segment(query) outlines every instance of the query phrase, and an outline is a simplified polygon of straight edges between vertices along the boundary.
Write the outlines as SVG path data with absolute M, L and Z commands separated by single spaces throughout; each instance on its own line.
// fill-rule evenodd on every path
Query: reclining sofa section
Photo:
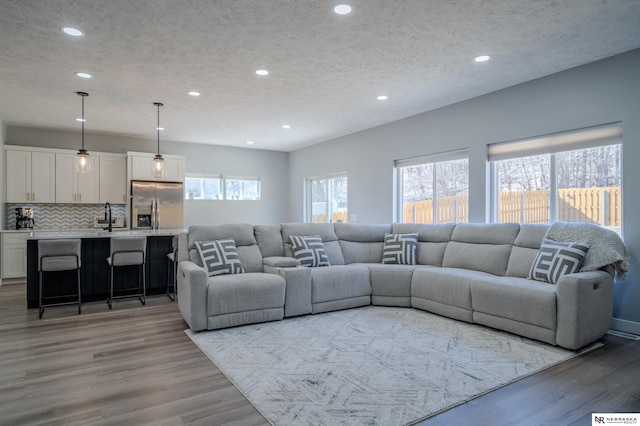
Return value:
M 569 349 L 577 349 L 599 339 L 611 325 L 614 287 L 612 269 L 573 273 L 563 276 L 554 284 L 526 279 L 547 230 L 547 225 L 489 224 L 446 224 L 442 225 L 400 224 L 387 225 L 286 223 L 278 225 L 262 225 L 236 224 L 192 227 L 179 237 L 178 300 L 181 313 L 192 331 L 209 330 L 370 305 L 415 308 L 462 321 L 480 324 Z M 233 239 L 245 273 L 208 276 L 196 247 L 196 242 Z M 385 234 L 417 233 L 416 264 L 411 265 L 382 263 Z M 320 236 L 331 266 L 302 267 L 293 254 L 289 236 Z

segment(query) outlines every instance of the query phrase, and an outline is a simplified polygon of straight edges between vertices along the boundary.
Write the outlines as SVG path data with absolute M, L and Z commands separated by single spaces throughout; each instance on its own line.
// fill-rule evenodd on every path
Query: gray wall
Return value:
M 253 149 L 247 149 L 166 141 L 161 141 L 161 153 L 186 156 L 186 173 L 204 173 L 261 177 L 262 201 L 219 201 L 185 200 L 185 225 L 246 222 L 258 224 L 287 222 L 288 216 L 289 195 L 287 190 L 288 174 L 288 153 Z M 7 126 L 5 145 L 16 145 L 77 150 L 80 143 L 80 133 L 11 126 Z M 145 152 L 155 152 L 157 148 L 157 140 L 149 139 L 140 139 L 100 134 L 85 134 L 85 146 L 89 152 L 94 151 L 124 153 L 128 151 Z
M 487 144 L 524 138 L 614 122 L 623 122 L 623 183 L 624 187 L 623 226 L 624 239 L 632 254 L 632 267 L 624 283 L 617 283 L 614 310 L 615 328 L 640 334 L 640 288 L 639 284 L 640 224 L 636 213 L 640 209 L 640 170 L 637 164 L 640 158 L 640 49 L 436 110 L 290 153 L 290 220 L 303 221 L 303 185 L 306 177 L 347 171 L 349 215 L 357 214 L 359 223 L 388 223 L 393 221 L 393 160 L 465 148 L 470 151 L 470 216 L 472 222 L 485 222 L 488 218 L 487 166 L 486 153 Z

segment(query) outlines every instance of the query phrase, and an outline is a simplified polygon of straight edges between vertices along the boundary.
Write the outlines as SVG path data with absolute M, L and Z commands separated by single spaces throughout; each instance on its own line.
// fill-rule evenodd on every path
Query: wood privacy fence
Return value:
M 343 222 L 347 222 L 348 215 L 348 211 L 340 211 L 332 213 L 331 221 L 332 223 Z M 327 214 L 318 214 L 317 215 L 313 215 L 312 220 L 313 223 L 323 223 L 327 222 Z
M 604 226 L 621 226 L 622 218 L 621 187 L 601 187 L 599 188 L 567 188 L 558 190 L 558 214 L 557 219 L 563 221 L 578 221 L 598 224 Z M 499 193 L 497 221 L 501 223 L 507 222 L 526 223 L 549 223 L 549 190 L 533 190 L 531 191 L 503 192 Z M 468 222 L 468 195 L 444 197 L 437 200 L 438 223 L 463 222 Z M 403 207 L 403 223 L 433 223 L 433 199 L 424 201 L 405 203 Z

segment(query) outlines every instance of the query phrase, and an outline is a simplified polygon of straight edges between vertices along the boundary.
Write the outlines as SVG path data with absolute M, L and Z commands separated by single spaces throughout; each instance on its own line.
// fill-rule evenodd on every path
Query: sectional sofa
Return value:
M 545 225 L 495 224 L 448 224 L 442 225 L 396 224 L 390 225 L 284 223 L 276 225 L 235 224 L 191 227 L 179 238 L 178 296 L 179 308 L 187 324 L 193 331 L 208 330 L 370 305 L 377 305 L 419 309 L 462 321 L 480 324 L 570 349 L 577 349 L 598 339 L 610 328 L 614 289 L 614 268 L 609 264 L 595 270 L 570 273 L 560 277 L 555 284 L 527 279 L 549 226 Z M 235 260 L 243 270 L 210 276 L 203 264 L 202 243 L 232 239 L 237 253 Z M 329 266 L 301 267 L 292 250 L 291 237 L 319 235 Z M 416 236 L 415 264 L 383 264 L 386 236 L 399 234 Z

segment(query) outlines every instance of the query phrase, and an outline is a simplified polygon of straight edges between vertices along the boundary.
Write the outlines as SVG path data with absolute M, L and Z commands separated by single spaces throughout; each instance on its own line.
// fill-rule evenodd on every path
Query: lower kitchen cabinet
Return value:
M 1 278 L 6 279 L 25 278 L 27 275 L 27 258 L 26 254 L 27 244 L 26 237 L 30 234 L 29 230 L 24 232 L 17 231 L 13 232 L 3 232 L 1 236 Z

